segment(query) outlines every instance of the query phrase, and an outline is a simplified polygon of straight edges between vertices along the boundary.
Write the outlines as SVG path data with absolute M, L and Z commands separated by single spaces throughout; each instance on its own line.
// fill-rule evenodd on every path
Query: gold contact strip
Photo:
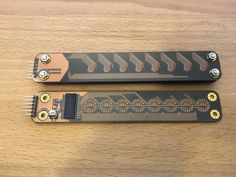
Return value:
M 151 56 L 150 54 L 146 53 L 145 54 L 145 61 L 151 65 L 151 70 L 154 72 L 158 71 L 159 67 L 160 67 L 160 63 Z
M 188 59 L 178 52 L 176 54 L 177 61 L 178 61 L 183 64 L 183 69 L 186 71 L 190 71 L 190 70 L 192 66 L 192 64 Z
M 137 58 L 134 54 L 130 53 L 129 54 L 129 61 L 135 65 L 135 71 L 137 72 L 141 72 L 143 70 L 144 64 L 141 60 Z
M 109 72 L 110 71 L 112 67 L 112 63 L 104 56 L 102 54 L 98 54 L 98 60 L 104 67 L 103 71 L 105 72 Z
M 75 54 L 71 54 L 69 57 L 69 59 L 80 59 L 86 64 L 88 68 L 88 72 L 90 72 L 90 73 L 95 71 L 97 65 L 96 64 L 87 54 L 81 54 L 77 53 L 79 54 L 73 53 Z
M 115 113 L 117 114 L 109 113 L 103 114 L 99 113 L 95 114 L 85 113 L 84 112 L 80 122 L 103 122 L 110 122 L 108 121 L 115 122 L 121 122 L 126 121 L 124 122 L 133 121 L 166 121 L 164 122 L 169 121 L 193 121 L 197 120 L 197 117 L 195 112 L 193 113 L 183 113 L 177 112 L 179 113 L 129 113 L 128 116 L 124 116 L 124 113 Z
M 199 64 L 200 66 L 200 70 L 202 71 L 206 71 L 208 66 L 208 65 L 207 61 L 206 61 L 200 57 L 197 53 L 193 52 L 192 55 L 193 60 Z
M 167 66 L 167 70 L 170 72 L 174 71 L 175 67 L 176 67 L 176 63 L 169 57 L 164 53 L 161 53 L 161 61 L 165 63 Z
M 117 54 L 115 52 L 114 57 L 114 62 L 116 62 L 120 67 L 119 71 L 120 69 L 120 72 L 125 72 L 127 70 L 128 66 L 127 62 Z
M 69 71 L 68 78 L 68 79 L 73 80 L 77 80 L 77 79 L 81 80 L 85 80 L 102 79 L 127 79 L 131 78 L 135 79 L 135 78 L 139 79 L 154 78 L 168 78 L 166 79 L 173 78 L 187 78 L 189 77 L 185 75 L 183 76 L 175 76 L 171 74 L 167 74 L 149 73 L 111 73 L 113 74 L 109 73 L 107 74 L 103 73 L 99 74 L 100 73 L 92 74 L 75 74 L 71 75 Z

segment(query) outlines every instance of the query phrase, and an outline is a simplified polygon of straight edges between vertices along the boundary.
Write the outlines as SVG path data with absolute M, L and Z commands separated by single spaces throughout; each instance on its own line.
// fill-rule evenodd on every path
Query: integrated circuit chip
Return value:
M 64 99 L 64 116 L 62 116 L 66 119 L 75 119 L 76 117 L 76 112 L 77 98 L 77 94 L 65 94 Z

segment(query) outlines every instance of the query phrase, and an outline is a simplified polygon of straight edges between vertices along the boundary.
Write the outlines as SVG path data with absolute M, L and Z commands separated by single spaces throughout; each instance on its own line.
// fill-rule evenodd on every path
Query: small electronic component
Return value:
M 128 122 L 216 122 L 222 119 L 222 114 L 220 102 L 217 92 L 205 90 L 207 91 L 89 91 L 45 92 L 41 92 L 33 96 L 27 98 L 30 103 L 30 110 L 29 110 L 32 120 L 39 123 L 50 122 Z
M 108 52 L 86 53 L 45 53 L 39 54 L 34 58 L 33 68 L 30 72 L 29 77 L 33 79 L 35 82 L 52 83 L 50 82 L 59 83 L 103 82 L 129 82 L 162 81 L 217 81 L 221 76 L 221 71 L 219 57 L 216 52 L 208 51 L 178 51 L 176 52 Z
M 64 107 L 63 111 L 62 118 L 70 119 L 74 119 L 76 116 L 77 99 L 77 94 L 65 94 L 64 97 Z
M 53 110 L 55 109 L 51 110 L 50 110 L 48 114 L 49 114 L 50 118 L 54 119 L 57 118 L 57 110 Z

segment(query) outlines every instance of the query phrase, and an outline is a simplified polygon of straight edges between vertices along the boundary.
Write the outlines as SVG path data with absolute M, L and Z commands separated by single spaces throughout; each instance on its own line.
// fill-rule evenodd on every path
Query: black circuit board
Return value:
M 131 53 L 100 53 L 72 54 L 65 53 L 64 56 L 68 59 L 69 63 L 69 70 L 67 73 L 66 77 L 63 78 L 62 82 L 79 82 L 102 81 L 100 82 L 107 81 L 154 81 L 194 81 L 198 80 L 207 81 L 213 81 L 219 79 L 220 75 L 216 78 L 212 77 L 210 73 L 212 69 L 217 68 L 220 72 L 220 66 L 218 56 L 217 54 L 217 60 L 213 61 L 208 59 L 208 54 L 211 52 L 141 52 L 135 52 Z
M 33 116 L 33 120 L 37 122 L 217 122 L 222 118 L 222 114 L 219 96 L 216 92 L 212 91 L 118 91 L 92 92 L 92 91 L 82 95 L 76 92 L 63 93 L 63 95 L 60 99 L 60 105 L 56 111 L 58 111 L 58 116 L 51 119 L 49 118 L 42 121 L 38 121 L 37 116 Z M 44 108 L 40 108 L 40 112 Z M 45 108 L 48 107 L 46 104 Z
M 61 82 L 65 83 L 69 82 L 73 83 L 86 82 L 140 82 L 150 81 L 148 82 L 157 81 L 213 81 L 218 80 L 221 76 L 221 71 L 218 53 L 211 51 L 175 51 L 171 52 L 113 52 L 81 53 L 62 53 L 63 57 L 67 60 L 68 65 L 68 69 L 63 75 L 60 80 L 50 80 L 50 76 L 41 82 Z M 40 71 L 44 70 L 44 67 L 38 68 L 38 63 L 41 62 L 39 57 L 35 57 L 34 77 L 37 77 Z M 52 75 L 60 75 L 62 66 L 55 68 L 53 65 L 46 69 Z M 52 54 L 47 54 L 51 60 L 57 60 L 57 58 Z M 50 63 L 43 65 L 50 65 Z

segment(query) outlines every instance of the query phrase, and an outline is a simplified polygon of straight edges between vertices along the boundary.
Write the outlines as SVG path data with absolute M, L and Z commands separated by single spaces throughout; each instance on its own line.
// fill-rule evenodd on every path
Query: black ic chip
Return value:
M 64 116 L 62 116 L 66 119 L 75 119 L 76 117 L 76 112 L 77 98 L 77 94 L 65 94 L 64 101 Z

